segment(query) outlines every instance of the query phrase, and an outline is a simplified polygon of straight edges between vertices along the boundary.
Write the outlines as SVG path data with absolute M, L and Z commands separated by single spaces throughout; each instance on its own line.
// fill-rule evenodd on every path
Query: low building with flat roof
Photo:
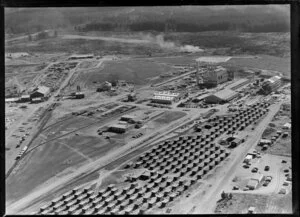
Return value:
M 123 124 L 114 124 L 109 127 L 109 131 L 117 133 L 125 133 L 128 128 L 128 126 Z
M 86 95 L 82 92 L 76 92 L 75 94 L 75 98 L 78 99 L 84 98 L 85 96 Z
M 135 116 L 131 115 L 125 115 L 121 116 L 120 120 L 123 121 L 130 121 L 135 119 Z
M 254 180 L 250 179 L 246 186 L 247 187 L 252 190 L 256 189 L 259 183 L 257 180 Z
M 43 99 L 41 98 L 35 98 L 31 99 L 31 102 L 34 103 L 38 103 L 43 102 Z
M 159 92 L 155 92 L 151 100 L 151 101 L 155 103 L 166 104 L 172 104 L 174 102 L 178 101 L 180 97 L 180 93 L 173 93 L 169 91 L 161 91 Z
M 94 58 L 94 55 L 92 54 L 73 54 L 75 55 L 71 55 L 68 59 L 70 60 L 85 59 L 89 59 Z
M 5 102 L 9 103 L 16 102 L 17 102 L 21 99 L 19 98 L 5 98 Z

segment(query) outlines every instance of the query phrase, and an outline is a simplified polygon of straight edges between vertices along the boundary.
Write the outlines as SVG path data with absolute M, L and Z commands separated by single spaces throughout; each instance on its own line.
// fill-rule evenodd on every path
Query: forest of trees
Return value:
M 24 9 L 20 11 L 12 11 L 6 10 L 5 19 L 5 32 L 9 34 L 30 33 L 39 32 L 47 29 L 72 28 L 81 31 L 165 31 L 192 32 L 230 30 L 238 30 L 248 32 L 287 32 L 290 28 L 289 10 L 286 8 L 278 8 L 269 6 L 257 7 L 253 6 L 251 7 L 233 7 L 216 9 L 211 7 L 162 7 L 150 8 L 144 7 L 86 8 L 50 8 Z
M 239 24 L 234 24 L 227 22 L 223 22 L 214 24 L 206 25 L 201 25 L 185 23 L 179 23 L 181 22 L 176 23 L 172 22 L 172 28 L 167 28 L 168 23 L 158 22 L 137 22 L 139 23 L 127 24 L 123 24 L 124 29 L 132 31 L 156 31 L 161 32 L 166 31 L 189 32 L 214 31 L 223 31 L 238 30 L 244 32 L 289 32 L 289 26 L 284 23 L 266 23 L 251 25 L 243 23 Z M 75 26 L 75 30 L 84 32 L 93 31 L 117 31 L 120 29 L 120 25 L 113 23 L 94 23 L 84 24 L 86 25 Z

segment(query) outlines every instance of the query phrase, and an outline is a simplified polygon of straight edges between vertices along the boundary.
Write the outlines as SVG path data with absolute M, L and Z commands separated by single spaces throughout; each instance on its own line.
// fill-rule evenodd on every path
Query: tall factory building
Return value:
M 203 84 L 207 87 L 213 87 L 217 86 L 217 85 L 225 82 L 229 80 L 228 75 L 227 69 L 221 66 L 216 67 L 212 66 L 209 66 L 202 75 L 203 77 Z
M 264 92 L 265 93 L 267 94 L 277 90 L 280 87 L 281 83 L 281 77 L 279 76 L 275 76 L 273 77 L 272 77 L 268 79 L 262 84 L 262 88 Z

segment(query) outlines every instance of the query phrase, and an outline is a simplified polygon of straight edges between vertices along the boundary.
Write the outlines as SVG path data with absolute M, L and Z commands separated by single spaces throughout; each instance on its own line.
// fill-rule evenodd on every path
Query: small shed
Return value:
M 257 180 L 250 179 L 247 185 L 245 186 L 247 187 L 251 190 L 252 190 L 256 189 L 259 183 Z
M 30 102 L 30 95 L 22 95 L 20 99 L 21 102 Z
M 286 123 L 283 125 L 283 129 L 290 129 L 291 127 L 291 123 Z
M 36 98 L 32 98 L 31 102 L 34 103 L 39 103 L 43 101 L 44 100 L 40 97 Z
M 35 91 L 30 94 L 30 97 L 31 99 L 36 98 L 43 98 L 48 97 L 48 96 L 50 93 L 50 88 L 45 86 L 39 86 Z
M 123 121 L 133 121 L 135 118 L 135 116 L 129 115 L 123 115 L 120 120 Z
M 75 95 L 76 100 L 77 99 L 81 99 L 85 97 L 85 94 L 82 92 L 76 92 Z
M 258 174 L 254 174 L 252 178 L 251 179 L 251 180 L 255 180 L 258 181 L 259 184 L 262 180 L 264 176 L 263 175 L 263 174 L 256 173 Z
M 126 126 L 128 125 L 117 124 L 113 124 L 115 125 L 111 125 L 109 128 L 110 131 L 117 133 L 125 133 L 128 127 Z

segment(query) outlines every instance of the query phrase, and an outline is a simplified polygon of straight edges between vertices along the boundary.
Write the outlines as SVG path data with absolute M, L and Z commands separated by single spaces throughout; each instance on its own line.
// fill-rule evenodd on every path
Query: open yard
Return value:
M 166 111 L 163 115 L 153 121 L 160 124 L 166 124 L 171 123 L 171 122 L 176 120 L 186 115 L 184 112 L 177 112 Z
M 228 61 L 226 63 L 222 63 L 222 65 L 227 66 L 234 66 L 244 68 L 242 67 L 249 68 L 255 68 L 260 69 L 277 71 L 282 72 L 285 76 L 290 77 L 291 70 L 290 59 L 289 57 L 284 57 L 286 58 L 266 55 L 259 55 L 258 58 L 245 58 L 233 57 Z
M 292 213 L 292 194 L 290 193 L 286 195 L 277 195 L 275 194 L 269 195 L 249 194 L 241 193 L 241 194 L 237 193 L 233 195 L 232 199 L 228 200 L 219 201 L 215 211 L 216 214 L 246 214 L 250 206 L 255 207 L 255 213 L 260 214 L 271 214 L 286 213 L 284 214 Z
M 84 162 L 86 159 L 81 156 L 74 154 L 74 151 L 58 142 L 54 142 L 43 146 L 41 146 L 30 153 L 23 158 L 19 167 L 15 173 L 12 173 L 6 181 L 6 199 L 7 203 L 19 199 L 35 189 L 39 185 L 66 169 L 72 164 L 74 166 Z
M 91 70 L 81 73 L 77 78 L 77 82 L 82 82 L 86 87 L 95 86 L 94 82 L 100 82 L 116 80 L 125 80 L 129 82 L 133 82 L 134 84 L 139 85 L 147 83 L 147 78 L 155 77 L 163 73 L 169 72 L 174 70 L 173 68 L 164 64 L 148 61 L 150 60 L 140 60 L 136 59 L 132 60 L 112 61 L 104 62 L 104 69 L 99 69 Z

